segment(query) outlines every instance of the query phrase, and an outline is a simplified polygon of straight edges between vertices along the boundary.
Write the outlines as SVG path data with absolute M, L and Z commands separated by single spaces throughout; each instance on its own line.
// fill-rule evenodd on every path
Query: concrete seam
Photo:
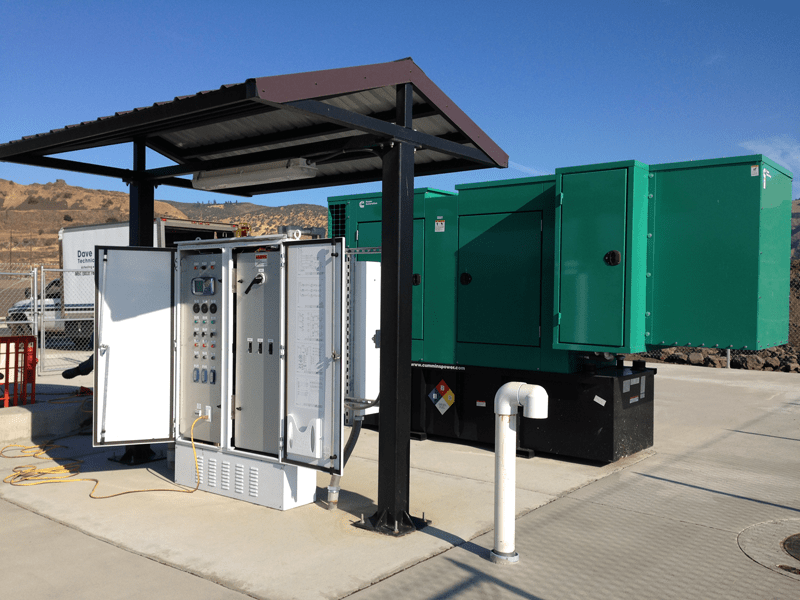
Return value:
M 123 551 L 136 555 L 153 562 L 188 574 L 199 578 L 219 586 L 257 600 L 267 600 L 266 598 L 254 595 L 237 587 L 227 585 L 215 580 L 207 578 L 196 572 L 153 557 L 112 541 L 106 538 L 94 535 L 85 530 L 65 522 L 42 513 L 36 510 L 4 497 L 0 496 L 0 501 L 6 502 L 26 511 L 80 533 L 98 541 L 105 543 Z

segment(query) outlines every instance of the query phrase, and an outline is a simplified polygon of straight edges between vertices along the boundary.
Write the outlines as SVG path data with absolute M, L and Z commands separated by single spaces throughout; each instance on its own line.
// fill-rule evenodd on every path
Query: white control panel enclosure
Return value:
M 176 444 L 176 482 L 194 487 L 197 477 L 191 445 L 191 427 L 197 416 L 211 417 L 194 425 L 201 489 L 283 510 L 315 501 L 316 470 L 334 474 L 342 474 L 342 440 L 346 353 L 344 318 L 345 311 L 344 240 L 291 241 L 275 236 L 180 243 L 177 250 L 122 247 L 100 247 L 96 257 L 97 311 L 95 338 L 95 414 L 93 442 L 95 446 L 139 444 L 172 441 Z M 280 293 L 263 306 L 266 315 L 279 311 L 279 333 L 270 332 L 262 347 L 265 360 L 279 358 L 278 376 L 272 366 L 238 360 L 237 329 L 247 338 L 248 319 L 236 316 L 238 282 L 237 257 L 263 247 L 280 254 Z M 271 456 L 236 445 L 237 404 L 235 383 L 244 388 L 262 389 L 270 407 L 263 422 L 267 438 L 278 439 L 278 454 Z M 200 265 L 214 263 L 214 272 L 194 273 L 193 256 L 201 256 Z M 209 312 L 194 313 L 196 303 L 209 303 Z M 258 385 L 245 387 L 246 377 L 261 378 Z M 208 315 L 208 323 L 195 322 L 197 315 Z M 195 380 L 195 364 L 199 370 L 199 380 Z M 211 301 L 216 303 L 215 313 L 211 313 Z

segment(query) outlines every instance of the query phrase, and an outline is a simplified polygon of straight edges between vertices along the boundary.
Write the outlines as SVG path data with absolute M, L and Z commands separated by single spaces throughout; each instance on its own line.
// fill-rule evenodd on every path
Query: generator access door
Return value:
M 285 390 L 284 441 L 281 451 L 281 461 L 341 475 L 343 465 L 342 454 L 343 409 L 345 376 L 344 367 L 347 359 L 345 342 L 344 244 L 341 239 L 284 242 L 285 308 Z
M 95 376 L 93 442 L 94 446 L 139 444 L 174 440 L 173 420 L 173 344 L 174 250 L 127 247 L 98 247 L 95 262 L 96 281 Z

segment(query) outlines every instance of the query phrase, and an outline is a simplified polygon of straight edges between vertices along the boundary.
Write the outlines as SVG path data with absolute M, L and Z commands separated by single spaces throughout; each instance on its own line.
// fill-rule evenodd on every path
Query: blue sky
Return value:
M 630 159 L 658 163 L 763 153 L 794 172 L 793 197 L 800 198 L 800 2 L 696 2 L 645 0 L 630 2 L 378 1 L 230 2 L 0 1 L 0 142 L 6 141 L 254 77 L 383 62 L 408 56 L 510 155 L 511 168 L 417 178 L 416 185 L 453 189 L 455 184 L 549 173 L 560 167 Z M 0 177 L 24 184 L 64 179 L 73 186 L 126 191 L 125 184 L 113 179 L 0 163 Z M 378 183 L 254 197 L 253 202 L 270 205 L 304 202 L 324 204 L 328 196 L 379 190 Z M 84 152 L 72 158 L 131 168 L 131 148 L 127 146 Z M 160 187 L 155 198 L 192 202 L 213 199 L 213 193 Z M 148 166 L 167 164 L 156 155 L 148 155 Z

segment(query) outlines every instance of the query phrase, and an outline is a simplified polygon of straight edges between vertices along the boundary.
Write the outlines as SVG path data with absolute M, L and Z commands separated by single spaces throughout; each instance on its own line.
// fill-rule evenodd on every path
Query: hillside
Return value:
M 129 216 L 129 197 L 127 193 L 82 188 L 68 185 L 60 179 L 53 183 L 22 185 L 0 178 L 0 263 L 58 264 L 58 231 L 65 227 L 127 221 Z M 324 206 L 301 204 L 278 207 L 265 207 L 248 202 L 214 204 L 155 201 L 155 216 L 185 219 L 223 222 L 246 223 L 251 227 L 251 236 L 277 232 L 277 225 L 296 225 L 306 227 L 327 227 L 327 210 Z
M 251 235 L 261 235 L 277 232 L 277 227 L 281 225 L 294 225 L 304 227 L 327 227 L 328 223 L 327 214 L 327 208 L 319 205 L 305 204 L 293 204 L 280 207 L 266 207 L 247 202 L 226 201 L 218 204 L 200 203 L 186 203 L 170 201 L 167 204 L 186 215 L 190 219 L 195 220 L 240 223 L 247 223 L 251 229 Z

